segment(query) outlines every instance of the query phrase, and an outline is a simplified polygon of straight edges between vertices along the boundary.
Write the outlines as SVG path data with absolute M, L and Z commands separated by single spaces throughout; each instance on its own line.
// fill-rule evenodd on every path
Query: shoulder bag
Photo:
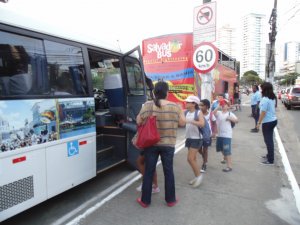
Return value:
M 133 139 L 132 140 L 133 145 L 137 148 L 139 149 L 143 149 L 154 145 L 160 141 L 160 135 L 157 129 L 156 118 L 157 117 L 153 115 L 153 104 L 152 107 L 152 111 L 150 115 L 143 124 L 142 124 L 137 127 L 137 132 Z

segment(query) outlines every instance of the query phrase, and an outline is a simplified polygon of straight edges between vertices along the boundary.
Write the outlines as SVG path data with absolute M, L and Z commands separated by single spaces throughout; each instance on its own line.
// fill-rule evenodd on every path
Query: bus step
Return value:
M 127 160 L 123 159 L 116 159 L 108 158 L 97 162 L 97 174 L 98 174 L 113 167 L 117 165 L 125 162 Z

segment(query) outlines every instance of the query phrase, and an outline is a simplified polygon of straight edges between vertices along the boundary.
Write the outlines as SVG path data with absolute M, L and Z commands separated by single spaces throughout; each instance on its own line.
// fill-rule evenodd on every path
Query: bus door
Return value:
M 97 171 L 99 173 L 121 163 L 126 161 L 127 141 L 127 131 L 121 128 L 121 124 L 126 118 L 126 101 L 124 85 L 124 81 L 120 67 L 120 56 L 114 54 L 109 52 L 104 52 L 97 49 L 88 49 L 88 53 L 91 73 L 95 104 L 96 130 Z
M 127 119 L 122 127 L 127 131 L 127 161 L 131 167 L 136 168 L 136 159 L 139 153 L 139 151 L 132 145 L 131 141 L 136 132 L 136 118 L 142 106 L 147 100 L 147 96 L 146 79 L 143 66 L 140 48 L 139 46 L 123 55 L 121 62 L 121 70 L 122 68 L 126 78 L 125 84 L 126 82 L 127 104 Z M 131 57 L 134 55 L 140 59 Z

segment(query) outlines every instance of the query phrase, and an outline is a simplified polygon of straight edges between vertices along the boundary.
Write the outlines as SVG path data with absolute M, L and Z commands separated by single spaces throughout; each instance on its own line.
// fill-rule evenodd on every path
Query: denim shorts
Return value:
M 203 140 L 203 147 L 207 147 L 211 146 L 212 141 L 211 137 L 209 140 Z
M 216 144 L 216 151 L 219 152 L 223 152 L 224 156 L 232 155 L 231 154 L 231 138 L 219 137 L 217 137 Z
M 202 139 L 195 139 L 187 138 L 185 143 L 185 147 L 190 148 L 199 149 L 201 148 L 203 143 Z

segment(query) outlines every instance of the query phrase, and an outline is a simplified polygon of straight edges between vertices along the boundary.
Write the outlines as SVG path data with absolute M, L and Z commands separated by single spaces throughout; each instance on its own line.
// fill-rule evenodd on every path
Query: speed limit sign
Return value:
M 201 42 L 195 50 L 193 56 L 193 62 L 195 69 L 196 70 L 201 73 L 207 73 L 213 69 L 216 65 L 218 61 L 218 51 L 216 47 L 211 43 L 207 42 Z

